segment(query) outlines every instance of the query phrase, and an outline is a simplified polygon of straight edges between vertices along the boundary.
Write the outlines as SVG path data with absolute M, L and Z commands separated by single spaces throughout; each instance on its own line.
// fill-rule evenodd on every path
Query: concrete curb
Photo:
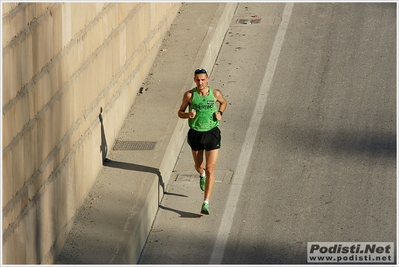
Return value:
M 187 121 L 179 119 L 177 115 L 170 119 L 165 136 L 167 137 L 163 143 L 160 150 L 163 155 L 161 163 L 159 167 L 159 174 L 147 173 L 145 186 L 146 190 L 142 197 L 143 202 L 140 210 L 129 217 L 124 227 L 122 237 L 119 241 L 114 254 L 109 264 L 136 264 L 139 258 L 158 210 L 158 206 L 164 194 L 163 190 L 168 183 L 175 164 L 186 136 L 188 128 Z M 239 3 L 224 3 L 219 5 L 218 9 L 205 38 L 197 55 L 193 65 L 208 69 L 211 73 L 222 43 L 238 4 Z M 192 77 L 188 77 L 185 82 L 182 92 L 191 87 L 193 83 Z M 180 99 L 175 105 L 176 115 L 180 103 Z

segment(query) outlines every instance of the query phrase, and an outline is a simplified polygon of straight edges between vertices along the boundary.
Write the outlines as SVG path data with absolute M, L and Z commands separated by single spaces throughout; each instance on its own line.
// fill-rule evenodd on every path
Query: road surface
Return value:
M 216 173 L 217 179 L 210 203 L 210 215 L 200 215 L 202 197 L 188 144 L 184 145 L 174 170 L 173 181 L 168 185 L 157 216 L 140 260 L 139 264 L 240 264 L 307 263 L 307 242 L 396 242 L 396 3 L 239 3 L 238 7 L 211 75 L 210 86 L 220 89 L 229 103 L 220 126 L 222 133 L 222 147 Z

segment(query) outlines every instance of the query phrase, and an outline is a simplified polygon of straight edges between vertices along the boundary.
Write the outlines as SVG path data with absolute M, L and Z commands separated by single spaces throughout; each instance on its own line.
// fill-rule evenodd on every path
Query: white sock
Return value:
M 205 169 L 202 174 L 200 174 L 201 177 L 205 177 L 206 176 Z
M 204 202 L 204 203 L 209 204 L 209 200 L 205 199 Z

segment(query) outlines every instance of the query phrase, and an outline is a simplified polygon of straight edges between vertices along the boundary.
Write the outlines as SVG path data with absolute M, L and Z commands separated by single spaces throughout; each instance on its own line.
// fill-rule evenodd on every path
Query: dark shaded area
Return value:
M 307 264 L 307 243 L 305 242 L 285 243 L 281 242 L 277 244 L 268 244 L 267 240 L 263 243 L 254 243 L 250 241 L 245 242 L 244 246 L 231 247 L 226 248 L 222 263 L 223 264 Z
M 109 167 L 122 169 L 127 170 L 142 172 L 152 173 L 157 175 L 158 177 L 159 184 L 162 188 L 164 195 L 165 193 L 165 186 L 161 172 L 156 168 L 137 164 L 125 162 L 115 161 L 109 159 L 103 163 L 104 166 Z
M 329 143 L 329 148 L 334 151 L 354 152 L 362 154 L 367 154 L 384 156 L 391 157 L 396 157 L 396 135 L 392 133 L 364 132 L 339 132 L 335 133 L 333 132 L 328 135 Z
M 293 148 L 296 147 L 306 150 L 320 149 L 333 155 L 340 154 L 351 154 L 366 155 L 370 157 L 396 158 L 397 146 L 397 138 L 396 133 L 392 132 L 340 129 L 334 130 L 318 129 L 310 127 L 304 128 L 306 127 L 295 125 L 285 125 L 272 123 L 269 128 L 272 132 L 266 132 L 262 135 L 272 136 L 276 136 L 276 143 L 281 143 L 285 145 L 288 151 Z
M 302 242 L 292 243 L 277 243 L 265 240 L 263 243 L 255 242 L 248 240 L 240 240 L 241 245 L 239 248 L 230 244 L 226 245 L 224 259 L 220 265 L 228 264 L 230 265 L 247 264 L 307 264 L 307 243 Z M 203 237 L 195 236 L 195 240 L 189 241 L 192 237 L 188 235 L 181 235 L 182 242 L 188 245 L 187 250 L 181 251 L 171 251 L 171 254 L 165 254 L 160 251 L 158 255 L 156 251 L 151 256 L 152 262 L 147 262 L 142 257 L 137 264 L 141 265 L 156 265 L 160 264 L 165 265 L 183 264 L 208 265 L 212 254 L 214 240 Z

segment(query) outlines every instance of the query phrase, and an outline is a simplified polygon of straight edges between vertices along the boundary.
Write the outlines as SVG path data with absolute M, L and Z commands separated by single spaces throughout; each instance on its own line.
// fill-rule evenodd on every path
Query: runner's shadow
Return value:
M 159 208 L 166 210 L 175 212 L 180 215 L 181 218 L 201 218 L 203 215 L 195 213 L 187 212 L 174 209 L 169 207 L 164 207 L 166 206 L 159 205 Z

